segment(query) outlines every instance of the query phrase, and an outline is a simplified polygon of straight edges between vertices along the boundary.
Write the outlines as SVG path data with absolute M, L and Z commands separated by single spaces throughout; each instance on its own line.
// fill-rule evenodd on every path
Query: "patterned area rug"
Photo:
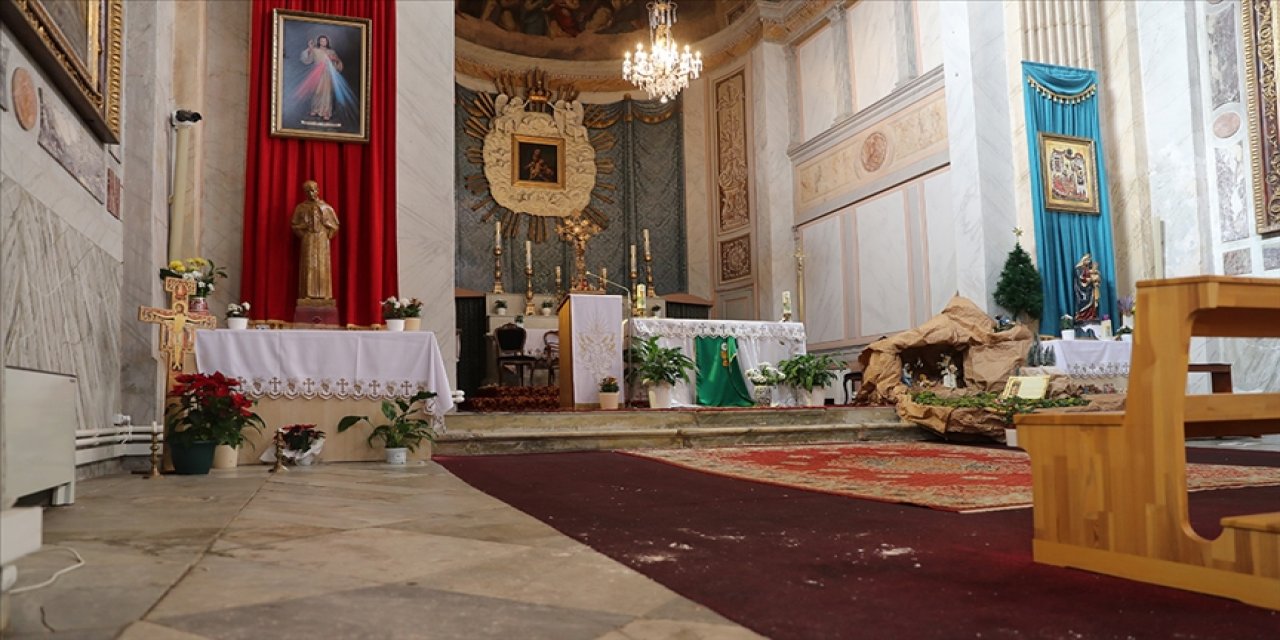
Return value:
M 1032 499 L 1029 455 L 1022 451 L 932 443 L 885 443 L 879 444 L 811 445 L 803 446 L 627 451 L 629 455 L 655 460 L 699 471 L 737 478 L 864 499 L 918 505 L 940 510 L 966 513 L 1031 507 Z M 1190 491 L 1280 485 L 1280 468 L 1225 465 L 1188 464 L 1188 485 Z

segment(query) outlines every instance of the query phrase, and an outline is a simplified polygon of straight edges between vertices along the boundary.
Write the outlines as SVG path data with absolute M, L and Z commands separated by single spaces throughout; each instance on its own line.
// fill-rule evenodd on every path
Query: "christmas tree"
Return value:
M 1043 295 L 1041 278 L 1030 257 L 1021 246 L 1017 240 L 1015 246 L 1009 253 L 994 295 L 995 302 L 1013 314 L 1015 319 L 1024 314 L 1033 319 L 1039 317 L 1043 304 Z M 1021 229 L 1014 229 L 1015 236 L 1021 237 Z

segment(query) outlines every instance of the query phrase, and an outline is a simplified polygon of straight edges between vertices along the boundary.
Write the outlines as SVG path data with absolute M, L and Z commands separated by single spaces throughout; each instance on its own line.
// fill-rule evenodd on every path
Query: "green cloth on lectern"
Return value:
M 696 404 L 707 406 L 732 406 L 749 407 L 754 405 L 744 379 L 737 357 L 737 346 L 735 338 L 695 337 L 695 346 L 697 371 L 696 394 Z M 728 366 L 724 366 L 727 358 Z

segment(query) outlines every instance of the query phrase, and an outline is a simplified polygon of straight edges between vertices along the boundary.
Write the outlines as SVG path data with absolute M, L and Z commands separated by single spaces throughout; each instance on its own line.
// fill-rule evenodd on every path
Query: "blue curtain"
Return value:
M 1100 272 L 1102 283 L 1098 315 L 1117 319 L 1115 295 L 1115 265 L 1108 191 L 1098 110 L 1097 73 L 1090 70 L 1023 62 L 1024 96 L 1038 267 L 1043 278 L 1044 304 L 1040 324 L 1040 333 L 1057 333 L 1061 315 L 1075 313 L 1072 287 L 1075 265 L 1085 253 L 1090 253 Z M 1091 139 L 1094 143 L 1100 214 L 1084 214 L 1045 210 L 1038 136 L 1040 132 L 1053 133 Z

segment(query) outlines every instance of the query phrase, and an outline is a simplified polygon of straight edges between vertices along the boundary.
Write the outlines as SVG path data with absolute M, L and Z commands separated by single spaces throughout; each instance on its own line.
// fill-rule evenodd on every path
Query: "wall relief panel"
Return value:
M 717 207 L 719 229 L 722 233 L 746 226 L 750 221 L 748 190 L 748 171 L 746 129 L 745 78 L 744 72 L 740 71 L 715 84 L 717 181 L 718 189 Z
M 752 262 L 751 239 L 750 234 L 719 242 L 720 282 L 727 283 L 748 278 L 752 275 Z

